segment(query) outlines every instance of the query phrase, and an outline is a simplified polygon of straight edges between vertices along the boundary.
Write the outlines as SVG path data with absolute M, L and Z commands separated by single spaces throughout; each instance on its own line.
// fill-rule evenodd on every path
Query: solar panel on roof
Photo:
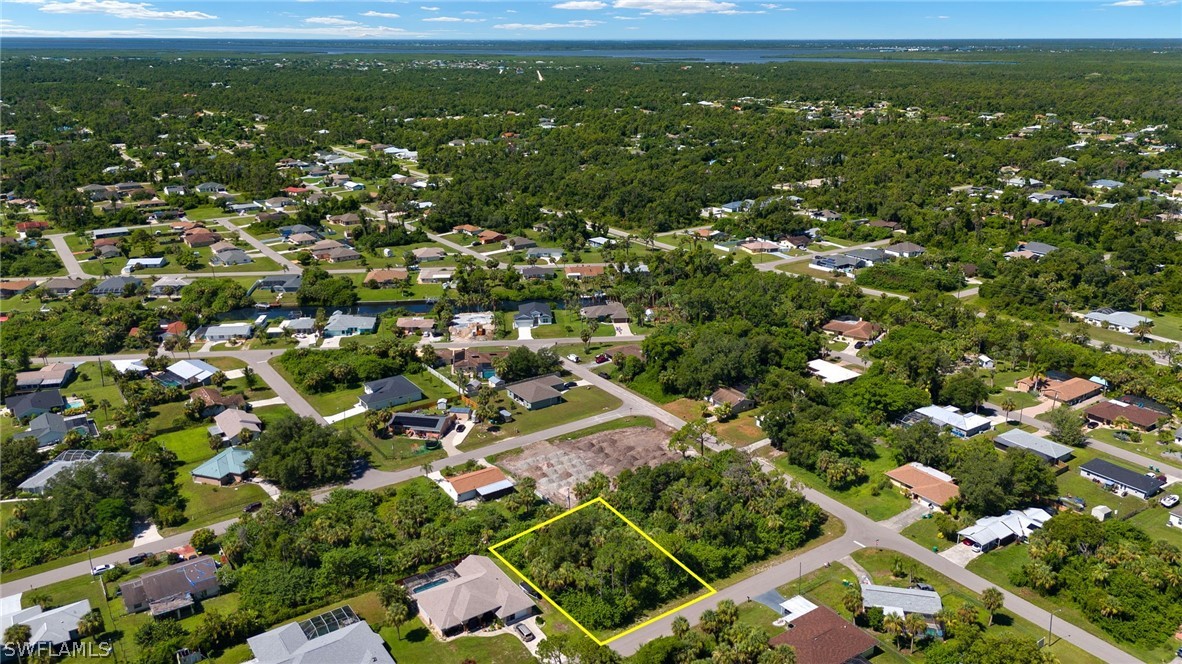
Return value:
M 360 619 L 349 605 L 335 609 L 298 623 L 305 636 L 310 640 L 329 634 L 360 621 Z

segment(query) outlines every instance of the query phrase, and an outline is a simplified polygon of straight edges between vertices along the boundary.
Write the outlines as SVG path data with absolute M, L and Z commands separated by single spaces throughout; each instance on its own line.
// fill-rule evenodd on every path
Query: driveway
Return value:
M 940 553 L 940 556 L 963 568 L 970 562 L 983 553 L 973 551 L 972 547 L 961 544 L 957 544 Z
M 632 336 L 633 334 L 630 328 L 630 323 L 615 323 L 614 326 L 615 334 L 618 336 Z
M 517 328 L 518 332 L 518 340 L 532 340 L 532 328 L 528 327 L 521 327 Z
M 540 643 L 547 637 L 542 630 L 537 624 L 537 616 L 532 616 L 524 620 L 520 621 L 511 626 L 506 629 L 520 640 L 533 657 L 537 658 L 537 650 Z M 518 634 L 514 628 L 517 624 L 523 624 L 534 634 L 534 638 L 527 642 Z
M 88 277 L 79 262 L 67 244 L 64 233 L 47 236 L 51 243 L 55 251 L 61 260 L 67 271 L 70 276 Z
M 361 414 L 367 411 L 364 406 L 355 406 L 347 410 L 333 415 L 325 416 L 325 421 L 330 424 L 338 422 Z

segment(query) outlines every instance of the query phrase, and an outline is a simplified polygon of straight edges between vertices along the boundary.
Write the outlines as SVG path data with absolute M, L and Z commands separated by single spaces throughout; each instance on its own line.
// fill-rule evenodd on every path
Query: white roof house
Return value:
M 356 616 L 351 607 L 345 606 L 297 623 L 290 623 L 246 640 L 255 658 L 247 664 L 311 664 L 324 663 L 359 664 L 396 664 L 387 650 L 383 639 L 370 628 L 367 622 Z
M 908 614 L 915 613 L 930 617 L 942 610 L 942 601 L 938 592 L 893 587 L 870 584 L 862 584 L 863 605 L 867 608 L 877 607 L 882 608 L 885 614 L 903 616 Z
M 855 379 L 861 375 L 857 372 L 836 364 L 824 360 L 816 359 L 808 362 L 808 368 L 812 374 L 818 377 L 825 383 L 839 383 Z
M 207 380 L 220 370 L 204 361 L 187 359 L 176 362 L 168 368 L 167 372 L 183 380 L 187 383 L 196 382 L 203 382 Z
M 1025 539 L 1034 530 L 1040 528 L 1052 518 L 1051 514 L 1041 508 L 1028 508 L 1024 510 L 1011 510 L 1000 516 L 986 517 L 980 519 L 973 525 L 957 532 L 961 540 L 967 540 L 987 550 L 1014 539 Z
M 1107 325 L 1123 332 L 1130 332 L 1142 323 L 1153 323 L 1152 319 L 1125 311 L 1119 311 L 1105 308 L 1086 313 L 1083 318 L 1087 322 L 1099 326 Z
M 90 603 L 85 599 L 74 603 L 44 611 L 40 606 L 33 606 L 19 611 L 21 594 L 18 594 L 4 599 L 0 604 L 0 632 L 16 624 L 27 625 L 31 631 L 30 643 L 64 644 L 78 639 L 78 624 L 82 617 L 91 611 Z M 14 608 L 19 610 L 10 611 Z
M 954 435 L 962 437 L 970 437 L 992 428 L 992 424 L 989 419 L 974 413 L 963 413 L 956 408 L 951 406 L 930 405 L 919 409 L 915 412 L 925 417 L 938 426 L 949 427 Z

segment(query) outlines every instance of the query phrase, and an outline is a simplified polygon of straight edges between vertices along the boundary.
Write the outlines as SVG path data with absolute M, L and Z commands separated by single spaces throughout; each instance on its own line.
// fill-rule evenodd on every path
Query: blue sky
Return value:
M 954 2 L 808 0 L 804 1 L 688 0 L 550 0 L 403 1 L 275 0 L 271 2 L 215 0 L 0 0 L 0 37 L 106 37 L 364 39 L 776 39 L 1167 38 L 1182 38 L 1182 7 L 1177 0 L 1062 0 L 1053 2 L 994 0 Z

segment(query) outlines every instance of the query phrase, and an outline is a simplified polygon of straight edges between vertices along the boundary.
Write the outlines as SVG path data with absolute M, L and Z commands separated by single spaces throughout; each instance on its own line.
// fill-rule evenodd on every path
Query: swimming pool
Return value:
M 66 399 L 66 405 L 68 409 L 80 408 L 85 406 L 86 404 L 85 400 L 75 397 L 70 397 Z
M 439 578 L 417 587 L 412 592 L 413 594 L 417 594 L 428 589 L 442 585 L 448 582 L 451 579 L 445 578 Z

